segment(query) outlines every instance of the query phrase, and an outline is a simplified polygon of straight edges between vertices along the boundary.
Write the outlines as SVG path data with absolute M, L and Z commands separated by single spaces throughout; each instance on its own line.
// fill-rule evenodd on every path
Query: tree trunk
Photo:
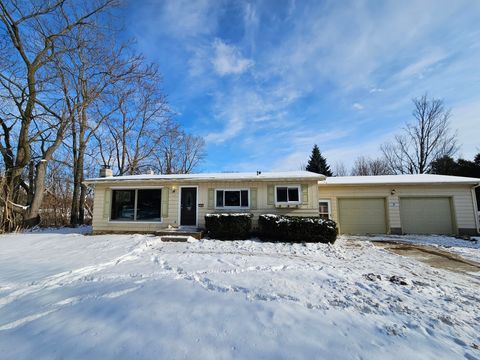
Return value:
M 87 187 L 83 184 L 81 184 L 80 200 L 79 209 L 79 224 L 82 225 L 85 223 L 85 206 L 87 191 Z
M 45 189 L 45 179 L 48 161 L 43 159 L 36 165 L 36 174 L 34 182 L 35 189 L 32 201 L 25 213 L 23 221 L 23 227 L 32 227 L 40 223 L 40 216 L 39 212 L 43 201 Z

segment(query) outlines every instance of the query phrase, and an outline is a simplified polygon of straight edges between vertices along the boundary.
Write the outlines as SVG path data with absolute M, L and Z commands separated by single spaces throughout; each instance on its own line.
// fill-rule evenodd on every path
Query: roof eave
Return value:
M 98 179 L 86 179 L 83 183 L 88 185 L 100 183 L 107 183 L 130 182 L 165 182 L 169 183 L 176 182 L 261 182 L 284 181 L 321 181 L 322 177 L 287 177 L 283 178 L 249 178 L 227 179 L 217 179 L 213 178 L 209 179 L 203 178 L 205 179 L 198 178 L 180 179 L 176 178 L 172 179 L 119 179 L 112 178 Z
M 319 185 L 324 186 L 364 186 L 387 185 L 475 185 L 480 186 L 480 182 L 464 182 L 466 181 L 458 182 L 433 182 L 435 181 L 429 182 L 395 182 L 373 183 L 364 183 L 366 182 L 360 183 L 326 183 L 319 180 Z

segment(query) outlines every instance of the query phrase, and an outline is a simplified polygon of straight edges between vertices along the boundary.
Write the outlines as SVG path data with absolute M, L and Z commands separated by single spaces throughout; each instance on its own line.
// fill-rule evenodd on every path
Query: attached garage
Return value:
M 340 233 L 353 234 L 448 234 L 475 235 L 479 233 L 480 226 L 478 208 L 475 195 L 475 189 L 480 186 L 480 179 L 428 174 L 411 175 L 361 176 L 331 177 L 319 182 L 319 191 L 318 196 L 323 212 L 337 222 Z
M 378 234 L 387 232 L 386 207 L 385 198 L 340 198 L 338 201 L 339 225 L 341 233 L 350 234 Z
M 452 215 L 452 203 L 450 197 L 405 197 L 400 199 L 400 210 L 401 226 L 404 233 L 411 234 L 455 234 L 456 232 Z

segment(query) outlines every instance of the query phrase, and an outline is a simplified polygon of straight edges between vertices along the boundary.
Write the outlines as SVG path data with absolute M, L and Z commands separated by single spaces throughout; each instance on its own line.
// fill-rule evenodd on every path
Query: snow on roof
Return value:
M 146 181 L 151 181 L 155 180 L 162 181 L 207 181 L 211 180 L 232 181 L 244 180 L 247 181 L 258 180 L 262 181 L 269 180 L 321 180 L 326 179 L 324 175 L 319 174 L 306 171 L 290 171 L 286 172 L 260 172 L 258 175 L 256 172 L 234 173 L 209 173 L 187 174 L 154 175 L 147 174 L 143 175 L 131 175 L 123 176 L 103 177 L 87 179 L 85 183 L 109 182 L 118 181 L 137 181 L 141 180 Z
M 320 185 L 353 185 L 398 184 L 480 184 L 480 179 L 476 178 L 427 174 L 414 174 L 412 175 L 390 175 L 368 176 L 355 176 L 333 177 L 329 177 L 324 180 L 319 182 Z

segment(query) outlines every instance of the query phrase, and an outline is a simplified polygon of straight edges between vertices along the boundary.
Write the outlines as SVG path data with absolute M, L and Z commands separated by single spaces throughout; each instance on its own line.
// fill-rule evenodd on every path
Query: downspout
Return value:
M 477 202 L 476 197 L 476 193 L 475 189 L 478 187 L 480 187 L 480 183 L 478 184 L 477 184 L 471 188 L 472 198 L 473 207 L 474 211 L 474 215 L 476 227 L 477 234 L 480 234 L 480 226 L 479 221 L 480 223 L 479 216 L 479 211 Z

